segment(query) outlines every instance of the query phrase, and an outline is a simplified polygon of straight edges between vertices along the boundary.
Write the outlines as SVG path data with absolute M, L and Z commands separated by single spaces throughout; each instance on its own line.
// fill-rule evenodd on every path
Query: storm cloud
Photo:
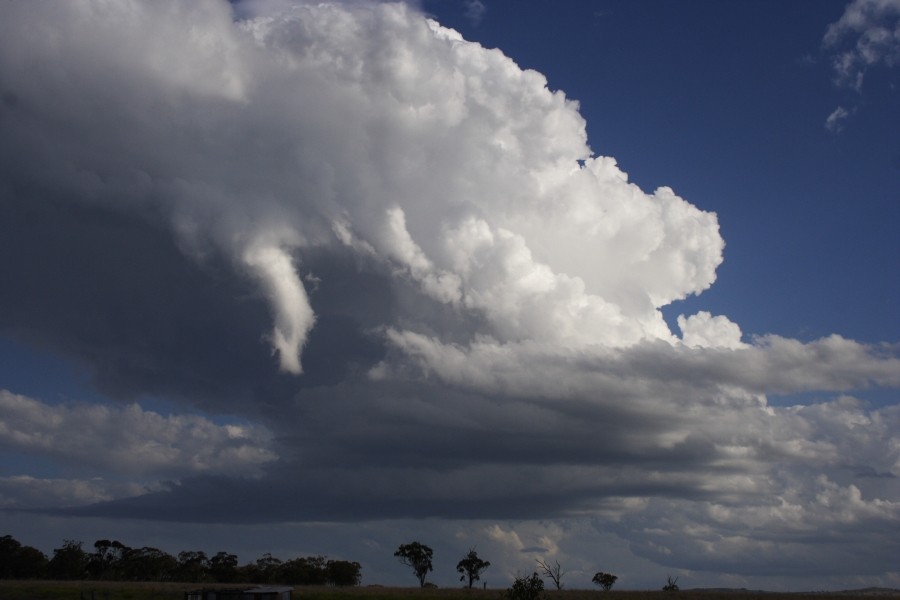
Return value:
M 0 392 L 0 444 L 17 452 L 75 459 L 84 471 L 77 479 L 2 479 L 3 506 L 59 514 L 220 523 L 298 522 L 441 518 L 478 521 L 566 519 L 605 524 L 646 560 L 686 568 L 759 575 L 815 566 L 825 572 L 889 573 L 900 547 L 898 406 L 871 407 L 853 396 L 854 389 L 900 387 L 897 345 L 869 346 L 835 335 L 806 343 L 772 334 L 748 339 L 726 315 L 682 315 L 673 333 L 661 308 L 713 286 L 725 247 L 716 218 L 664 186 L 649 193 L 632 184 L 613 158 L 592 153 L 577 103 L 495 49 L 469 42 L 404 3 L 75 2 L 2 4 L 0 12 L 0 333 L 76 362 L 114 405 L 90 408 Z M 553 539 L 536 535 L 528 545 L 498 525 L 483 526 L 483 539 L 514 548 L 554 548 Z M 769 394 L 820 393 L 821 402 L 787 407 L 771 405 Z M 153 395 L 168 398 L 186 415 L 162 415 L 133 403 Z M 880 550 L 850 564 L 844 557 L 873 540 Z M 132 476 L 119 484 L 86 476 L 90 470 Z M 75 493 L 61 481 L 95 486 L 94 492 Z M 240 418 L 240 426 L 214 422 L 221 414 Z M 141 432 L 137 438 L 111 434 L 125 428 Z M 66 430 L 92 433 L 76 440 Z

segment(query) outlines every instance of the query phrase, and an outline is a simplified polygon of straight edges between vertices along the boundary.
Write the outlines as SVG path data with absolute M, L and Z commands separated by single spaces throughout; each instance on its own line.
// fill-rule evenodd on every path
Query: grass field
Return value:
M 0 600 L 183 600 L 186 591 L 203 587 L 239 587 L 243 586 L 209 584 L 205 586 L 188 583 L 155 583 L 28 581 L 0 581 Z M 900 599 L 900 591 L 865 592 L 789 593 L 687 590 L 673 593 L 658 591 L 618 591 L 604 592 L 597 590 L 546 591 L 545 600 L 753 600 L 757 598 L 768 600 L 851 600 Z M 321 587 L 295 587 L 294 598 L 302 600 L 501 600 L 505 590 L 461 589 L 457 588 L 435 589 L 371 587 L 343 588 Z

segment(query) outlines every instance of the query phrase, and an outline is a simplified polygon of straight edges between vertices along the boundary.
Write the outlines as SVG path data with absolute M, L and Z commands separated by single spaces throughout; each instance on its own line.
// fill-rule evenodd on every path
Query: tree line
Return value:
M 110 580 L 115 581 L 168 581 L 210 583 L 235 583 L 352 586 L 359 585 L 361 578 L 361 565 L 357 562 L 327 559 L 323 556 L 302 557 L 283 561 L 267 553 L 255 561 L 239 566 L 237 555 L 222 551 L 210 557 L 204 551 L 184 551 L 175 556 L 154 547 L 132 548 L 116 540 L 99 539 L 93 544 L 94 552 L 87 552 L 82 541 L 67 540 L 48 557 L 38 549 L 23 545 L 9 534 L 0 538 L 0 579 Z
M 0 536 L 0 579 L 108 580 L 113 581 L 170 581 L 200 583 L 233 583 L 354 586 L 361 583 L 361 563 L 342 560 L 331 560 L 324 556 L 301 557 L 283 561 L 267 553 L 251 563 L 239 565 L 237 555 L 221 551 L 209 557 L 204 551 L 183 551 L 174 556 L 154 547 L 131 548 L 117 540 L 99 539 L 93 543 L 94 552 L 87 552 L 82 541 L 67 540 L 48 557 L 38 549 L 23 545 L 10 535 Z M 506 594 L 507 600 L 536 600 L 543 595 L 545 577 L 560 591 L 563 587 L 562 579 L 565 574 L 558 561 L 553 565 L 543 560 L 537 560 L 538 569 L 531 575 L 517 576 Z M 411 568 L 421 587 L 434 587 L 427 580 L 428 573 L 433 571 L 433 550 L 427 545 L 414 541 L 400 545 L 394 555 L 404 565 Z M 465 586 L 471 589 L 491 563 L 481 558 L 473 547 L 457 563 L 456 570 Z M 592 578 L 593 583 L 608 592 L 619 578 L 615 575 L 598 571 Z M 677 579 L 670 576 L 663 590 L 678 591 Z

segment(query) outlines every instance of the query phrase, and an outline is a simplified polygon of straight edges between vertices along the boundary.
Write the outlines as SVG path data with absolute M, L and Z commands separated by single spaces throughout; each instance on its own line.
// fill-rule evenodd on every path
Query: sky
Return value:
M 392 556 L 398 545 L 417 539 L 435 549 L 434 583 L 459 586 L 455 565 L 471 547 L 492 563 L 484 582 L 501 589 L 542 560 L 561 563 L 567 588 L 587 588 L 598 570 L 617 574 L 617 589 L 658 589 L 673 575 L 681 586 L 801 590 L 900 587 L 900 276 L 900 0 L 759 0 L 457 0 L 309 2 L 284 0 L 117 2 L 75 0 L 65 3 L 7 2 L 0 5 L 0 532 L 49 553 L 64 540 L 118 539 L 127 545 L 237 553 L 242 564 L 269 552 L 282 559 L 321 554 L 362 563 L 363 584 L 416 585 L 415 576 Z

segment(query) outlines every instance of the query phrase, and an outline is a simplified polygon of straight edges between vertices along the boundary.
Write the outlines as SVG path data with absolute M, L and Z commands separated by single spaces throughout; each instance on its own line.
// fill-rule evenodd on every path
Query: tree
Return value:
M 505 595 L 508 600 L 538 600 L 543 596 L 544 588 L 544 582 L 535 571 L 531 576 L 517 576 L 514 581 L 512 586 L 508 588 Z
M 561 590 L 564 586 L 561 582 L 562 577 L 566 573 L 561 571 L 561 567 L 558 561 L 556 561 L 554 566 L 550 566 L 547 562 L 537 559 L 539 567 L 544 576 L 550 578 L 557 590 Z
M 121 560 L 129 548 L 117 540 L 112 541 L 105 539 L 96 540 L 94 544 L 95 552 L 88 557 L 88 572 L 91 578 L 98 580 L 109 579 L 117 579 L 121 576 L 118 570 L 121 565 Z
M 183 551 L 178 554 L 177 561 L 177 572 L 179 581 L 190 582 L 201 582 L 206 580 L 209 569 L 209 561 L 204 551 Z
M 261 558 L 257 559 L 256 563 L 257 579 L 256 583 L 274 583 L 280 580 L 282 575 L 281 570 L 283 564 L 281 560 L 271 555 L 271 553 L 265 553 Z
M 236 581 L 238 560 L 236 555 L 221 551 L 210 559 L 209 564 L 210 573 L 216 582 L 229 583 Z
M 16 579 L 41 579 L 46 578 L 46 574 L 48 562 L 46 555 L 36 548 L 29 546 L 22 546 L 18 554 L 17 559 L 14 565 Z
M 461 574 L 460 581 L 468 581 L 467 587 L 471 589 L 475 581 L 479 581 L 481 572 L 488 568 L 491 563 L 480 558 L 474 548 L 470 548 L 465 557 L 459 561 L 456 567 L 457 572 Z
M 327 581 L 329 585 L 342 587 L 347 586 L 356 586 L 360 584 L 361 580 L 361 567 L 360 563 L 343 560 L 329 560 L 326 565 Z
M 88 562 L 88 555 L 82 550 L 83 542 L 71 540 L 64 540 L 63 546 L 54 550 L 54 554 L 48 565 L 49 576 L 53 579 L 64 580 L 70 580 L 83 579 L 86 574 Z
M 15 562 L 21 549 L 21 543 L 10 535 L 4 535 L 0 540 L 0 579 L 17 579 L 14 567 Z
M 0 540 L 0 579 L 35 579 L 45 577 L 48 560 L 44 554 L 33 547 L 21 545 L 16 539 L 9 535 L 4 535 Z
M 328 583 L 327 574 L 326 569 L 327 565 L 325 557 L 321 556 L 309 557 L 292 559 L 283 563 L 281 570 L 284 578 L 287 582 L 299 585 L 324 585 Z
M 616 575 L 611 574 L 602 572 L 598 572 L 592 577 L 592 582 L 602 587 L 605 591 L 609 591 L 618 579 Z
M 411 543 L 401 545 L 393 555 L 399 559 L 401 563 L 412 568 L 419 581 L 421 587 L 425 588 L 427 573 L 433 570 L 432 563 L 433 552 L 431 548 L 416 541 Z
M 169 581 L 173 579 L 178 566 L 177 559 L 164 551 L 154 547 L 145 546 L 140 548 L 128 549 L 120 562 L 120 578 L 128 581 Z
M 669 592 L 674 592 L 679 591 L 679 587 L 677 584 L 678 577 L 677 576 L 673 579 L 670 575 L 667 578 L 667 584 L 661 590 Z

